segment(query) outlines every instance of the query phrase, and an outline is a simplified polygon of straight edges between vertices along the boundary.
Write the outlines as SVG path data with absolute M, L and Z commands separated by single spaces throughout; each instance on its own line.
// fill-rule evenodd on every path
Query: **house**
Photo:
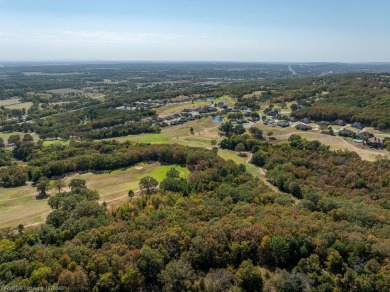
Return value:
M 333 122 L 334 125 L 345 126 L 347 124 L 344 120 L 340 119 L 338 119 Z
M 332 128 L 330 127 L 326 128 L 321 131 L 321 134 L 332 135 L 334 135 L 334 132 Z
M 306 118 L 302 119 L 302 122 L 306 124 L 308 124 L 312 121 L 311 120 L 310 118 Z
M 274 118 L 277 114 L 278 116 L 278 110 L 276 109 L 271 108 L 268 108 L 264 109 L 264 114 L 265 114 L 269 116 L 274 116 Z
M 358 132 L 357 137 L 358 137 L 364 140 L 367 140 L 375 136 L 373 134 L 366 131 L 364 131 L 359 133 Z
M 338 132 L 339 136 L 348 137 L 355 137 L 356 135 L 357 134 L 353 131 L 347 129 L 343 129 Z
M 184 112 L 184 111 L 180 114 L 184 117 L 188 117 L 192 116 L 192 113 L 190 112 Z
M 266 125 L 270 125 L 274 124 L 274 121 L 270 120 L 263 120 L 263 124 Z
M 375 137 L 370 137 L 372 138 L 369 138 L 366 142 L 367 145 L 371 147 L 378 148 L 382 148 L 384 147 L 384 143 L 383 139 Z
M 303 124 L 299 124 L 294 127 L 298 130 L 305 131 L 312 130 L 312 127 L 308 125 Z
M 290 125 L 291 124 L 287 121 L 280 121 L 276 124 L 281 127 L 282 127 L 286 128 L 284 127 L 289 127 Z
M 290 117 L 290 122 L 297 122 L 298 120 L 298 119 L 294 117 Z
M 356 122 L 351 125 L 351 126 L 360 130 L 361 130 L 365 127 L 364 126 L 363 124 L 359 122 Z
M 326 121 L 319 121 L 318 123 L 317 121 L 317 126 L 318 124 L 321 128 L 321 126 L 325 128 L 326 127 L 330 126 L 330 123 Z

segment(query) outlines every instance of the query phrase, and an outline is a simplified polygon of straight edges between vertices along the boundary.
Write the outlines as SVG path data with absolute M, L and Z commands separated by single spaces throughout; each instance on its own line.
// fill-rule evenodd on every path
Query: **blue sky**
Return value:
M 289 0 L 258 1 L 250 0 L 233 1 L 207 0 L 160 0 L 113 0 L 109 1 L 91 0 L 0 0 L 0 60 L 155 60 L 198 61 L 249 61 L 282 62 L 334 61 L 349 62 L 372 62 L 390 61 L 390 1 L 380 0 L 363 1 L 359 0 Z

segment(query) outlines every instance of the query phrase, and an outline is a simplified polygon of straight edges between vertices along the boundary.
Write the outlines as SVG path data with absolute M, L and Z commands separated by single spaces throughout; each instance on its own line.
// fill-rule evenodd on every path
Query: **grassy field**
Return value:
M 23 103 L 18 103 L 6 106 L 5 107 L 5 108 L 10 109 L 21 109 L 25 108 L 26 109 L 30 109 L 32 107 L 33 103 L 31 102 L 25 102 Z
M 243 95 L 243 98 L 252 98 L 254 96 L 259 96 L 265 91 L 256 91 L 252 92 L 253 93 Z
M 155 134 L 148 134 L 132 135 L 121 137 L 115 138 L 115 140 L 122 142 L 126 141 L 157 144 L 162 143 L 181 143 L 181 141 L 199 141 L 203 144 L 206 143 L 211 146 L 211 139 L 219 139 L 218 132 L 218 123 L 214 123 L 211 117 L 207 118 L 203 118 L 199 120 L 191 121 L 187 123 L 176 126 L 163 128 L 161 133 Z M 192 126 L 194 129 L 194 135 L 190 135 L 190 129 Z
M 156 109 L 157 114 L 160 116 L 165 116 L 180 112 L 186 108 L 190 108 L 190 109 L 202 106 L 211 106 L 212 104 L 210 101 L 200 100 L 193 103 L 188 102 L 177 104 L 172 105 L 161 108 Z M 213 101 L 216 103 L 220 102 L 224 102 L 228 104 L 229 106 L 233 106 L 234 102 L 231 98 L 227 96 L 222 96 L 224 97 L 217 98 Z
M 163 166 L 157 163 L 152 164 L 140 164 L 130 168 L 99 174 L 87 173 L 79 175 L 72 175 L 65 178 L 67 182 L 74 178 L 86 179 L 88 188 L 98 190 L 101 198 L 101 202 L 106 201 L 110 208 L 114 207 L 127 200 L 128 200 L 127 193 L 130 189 L 139 190 L 138 183 L 141 178 L 148 175 L 155 177 L 160 183 L 165 177 L 167 171 L 173 166 L 167 165 Z M 38 224 L 44 221 L 46 217 L 51 211 L 47 203 L 47 199 L 41 200 L 36 200 L 35 196 L 37 193 L 36 188 L 29 184 L 25 186 L 16 188 L 0 188 L 0 228 L 10 226 L 17 226 L 18 224 L 31 225 Z M 175 166 L 180 173 L 181 177 L 187 178 L 189 174 L 189 170 L 180 166 Z M 56 193 L 53 189 L 50 193 Z
M 16 188 L 0 188 L 0 228 L 10 226 L 16 226 L 19 224 L 23 224 L 27 225 L 42 222 L 50 210 L 49 206 L 47 204 L 47 200 L 36 200 L 35 196 L 37 193 L 36 188 L 29 185 Z
M 20 103 L 20 99 L 18 98 L 11 98 L 13 99 L 0 100 L 0 106 L 4 106 L 5 107 L 13 104 Z
M 43 146 L 46 147 L 50 146 L 51 145 L 69 145 L 70 141 L 71 140 L 62 141 L 64 140 L 47 140 L 43 142 Z
M 24 109 L 28 109 L 34 104 L 31 102 L 20 102 L 20 99 L 18 98 L 11 98 L 13 99 L 1 100 L 0 101 L 0 106 L 3 106 L 8 109 L 21 109 L 26 108 Z
M 25 133 L 21 132 L 0 132 L 0 138 L 2 138 L 7 142 L 9 137 L 12 135 L 21 135 L 19 136 L 23 137 Z M 36 142 L 38 139 L 38 135 L 34 134 L 35 133 L 30 133 L 33 137 Z

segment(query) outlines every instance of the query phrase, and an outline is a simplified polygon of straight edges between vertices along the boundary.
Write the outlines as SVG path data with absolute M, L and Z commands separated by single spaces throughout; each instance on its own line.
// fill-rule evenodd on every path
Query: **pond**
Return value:
M 206 97 L 206 101 L 209 101 L 210 102 L 215 100 L 215 98 L 213 97 Z
M 216 117 L 212 118 L 212 121 L 216 123 L 222 123 L 223 122 L 223 118 L 219 117 Z

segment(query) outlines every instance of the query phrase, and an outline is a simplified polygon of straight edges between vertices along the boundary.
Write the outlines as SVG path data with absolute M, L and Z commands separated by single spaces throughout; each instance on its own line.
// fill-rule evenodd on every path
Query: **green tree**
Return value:
M 30 277 L 30 280 L 33 286 L 37 287 L 40 286 L 48 286 L 51 275 L 52 277 L 52 272 L 51 268 L 47 267 L 41 267 L 35 270 L 34 270 Z
M 204 283 L 205 285 L 206 291 L 210 291 L 221 292 L 230 291 L 230 289 L 233 285 L 234 276 L 231 272 L 225 269 L 217 269 L 215 270 L 210 270 L 209 272 L 204 279 Z
M 139 183 L 140 189 L 148 194 L 150 194 L 157 191 L 156 190 L 156 189 L 159 183 L 158 182 L 156 179 L 150 176 L 146 176 L 141 179 Z
M 153 249 L 146 245 L 144 245 L 140 251 L 140 253 L 136 261 L 137 266 L 140 271 L 144 277 L 148 280 L 156 279 L 158 275 L 163 267 L 163 258 L 162 256 L 157 250 Z
M 168 171 L 166 175 L 167 177 L 174 178 L 178 178 L 180 177 L 180 173 L 176 168 L 172 167 L 168 170 Z
M 58 191 L 58 195 L 59 193 L 60 195 L 62 190 L 66 185 L 65 181 L 61 179 L 56 179 L 58 180 L 55 180 L 53 185 L 56 190 Z
M 253 136 L 254 138 L 258 139 L 262 139 L 263 137 L 263 131 L 260 129 L 256 127 L 251 127 L 250 129 L 249 127 L 249 131 Z
M 82 179 L 72 179 L 70 183 L 69 182 L 69 187 L 70 187 L 72 192 L 76 192 L 81 189 L 86 189 L 86 181 Z
M 130 199 L 131 201 L 133 197 L 134 197 L 135 193 L 133 190 L 129 190 L 128 193 L 128 195 Z
M 243 261 L 240 266 L 236 274 L 236 281 L 241 289 L 243 290 L 241 291 L 249 292 L 262 291 L 263 287 L 263 281 L 259 270 L 255 267 L 253 265 L 250 261 Z
M 255 165 L 261 167 L 263 167 L 264 166 L 266 161 L 266 157 L 259 151 L 257 152 L 252 156 L 252 160 L 251 162 Z
M 37 197 L 39 198 L 43 198 L 47 197 L 47 193 L 46 192 L 51 188 L 50 181 L 47 177 L 43 176 L 38 180 L 37 186 L 37 190 L 39 193 Z
M 235 148 L 236 153 L 237 152 L 240 152 L 245 151 L 245 145 L 243 143 L 239 143 Z
M 164 287 L 164 291 L 189 291 L 196 277 L 195 273 L 190 264 L 190 263 L 182 259 L 174 260 L 168 263 L 168 265 L 161 272 L 159 276 L 160 281 Z
M 146 278 L 142 275 L 137 267 L 129 267 L 121 277 L 120 282 L 120 286 L 122 291 L 140 291 L 142 286 L 143 286 L 145 279 Z
M 297 182 L 292 182 L 290 183 L 288 188 L 290 193 L 295 197 L 300 199 L 301 197 L 302 199 L 302 194 L 300 186 Z

